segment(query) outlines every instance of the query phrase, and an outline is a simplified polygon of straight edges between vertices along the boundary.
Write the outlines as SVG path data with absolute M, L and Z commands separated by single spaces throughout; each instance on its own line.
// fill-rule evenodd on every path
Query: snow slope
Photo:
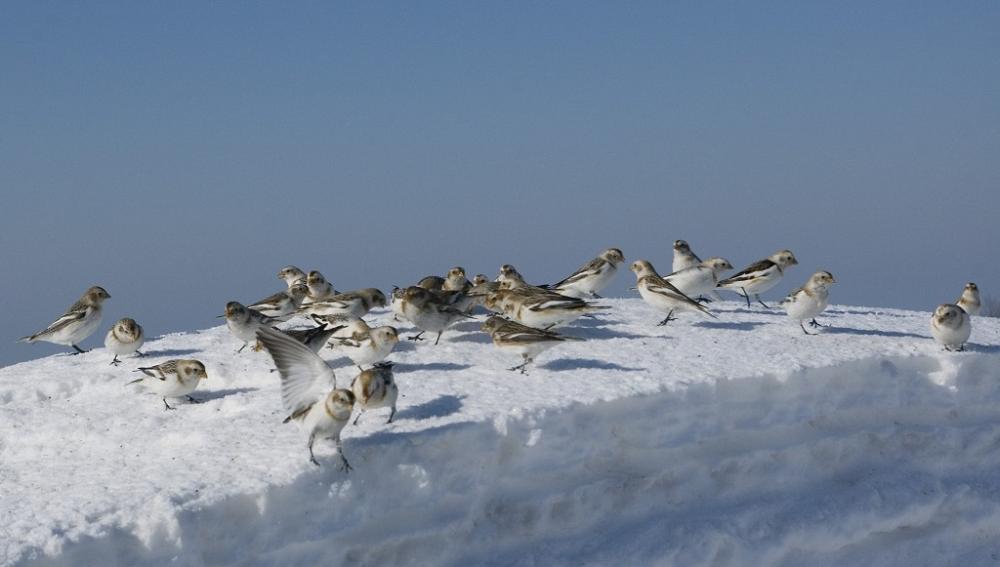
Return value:
M 348 475 L 335 470 L 331 444 L 317 443 L 321 469 L 308 463 L 302 432 L 282 421 L 277 379 L 266 353 L 233 353 L 239 344 L 224 327 L 167 336 L 146 343 L 147 357 L 110 368 L 107 352 L 51 357 L 0 369 L 0 564 L 102 565 L 335 564 L 721 564 L 981 564 L 1000 560 L 1000 388 L 1000 320 L 976 318 L 969 351 L 945 354 L 929 337 L 929 313 L 832 305 L 822 320 L 831 325 L 821 336 L 807 337 L 780 313 L 717 303 L 718 321 L 687 317 L 664 328 L 653 326 L 661 316 L 637 299 L 605 300 L 613 309 L 563 330 L 588 340 L 545 352 L 527 377 L 504 370 L 518 362 L 496 351 L 472 321 L 446 333 L 440 345 L 402 342 L 393 356 L 402 395 L 396 422 L 384 425 L 388 409 L 371 412 L 345 431 L 345 452 L 356 469 Z M 159 399 L 126 386 L 133 368 L 181 356 L 205 361 L 210 377 L 195 394 L 205 402 L 165 412 Z M 357 373 L 348 360 L 324 349 L 343 386 Z M 379 311 L 372 319 L 387 324 L 392 315 Z

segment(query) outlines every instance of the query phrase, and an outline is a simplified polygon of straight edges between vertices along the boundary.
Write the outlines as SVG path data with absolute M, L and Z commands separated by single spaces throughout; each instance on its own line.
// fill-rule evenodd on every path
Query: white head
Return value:
M 189 359 L 185 359 L 183 360 L 178 360 L 176 364 L 177 373 L 180 378 L 185 381 L 191 379 L 208 379 L 206 368 L 203 363 L 197 360 Z
M 339 419 L 349 419 L 355 402 L 355 396 L 350 390 L 344 389 L 334 389 L 327 397 L 325 401 L 326 408 L 329 413 L 335 416 Z
M 686 255 L 691 254 L 691 251 L 688 243 L 684 240 L 674 240 L 673 246 L 674 252 Z
M 633 271 L 638 279 L 646 276 L 657 275 L 654 267 L 649 261 L 640 259 L 635 261 L 631 265 L 631 271 Z
M 727 260 L 720 257 L 712 257 L 703 261 L 702 265 L 713 270 L 714 273 L 718 274 L 725 271 L 732 270 L 734 266 Z
M 798 262 L 793 253 L 789 250 L 781 250 L 769 256 L 770 260 L 782 268 L 798 264 Z
M 933 321 L 942 326 L 949 327 L 957 327 L 961 325 L 963 317 L 966 316 L 965 311 L 956 305 L 950 304 L 942 304 L 937 307 L 933 315 Z
M 287 285 L 291 286 L 293 284 L 298 281 L 306 279 L 306 274 L 296 266 L 290 265 L 283 268 L 278 272 L 277 277 L 285 281 Z
M 625 260 L 624 256 L 621 250 L 616 248 L 609 248 L 601 253 L 600 257 L 609 263 L 615 266 L 624 262 Z
M 287 292 L 289 296 L 295 301 L 301 303 L 304 298 L 308 295 L 309 290 L 306 284 L 299 283 L 293 285 L 289 288 Z
M 834 277 L 829 271 L 816 271 L 809 279 L 806 285 L 814 289 L 825 289 L 836 282 Z
M 515 267 L 509 264 L 505 264 L 500 267 L 500 270 L 496 281 L 501 282 L 514 278 L 518 279 L 523 280 L 520 274 Z
M 376 343 L 383 344 L 390 344 L 397 343 L 399 339 L 397 329 L 391 326 L 383 326 L 372 329 L 370 332 L 372 338 Z
M 963 292 L 963 296 L 974 297 L 979 297 L 979 290 L 977 284 L 970 282 L 964 286 Z
M 103 302 L 111 297 L 105 289 L 99 286 L 92 286 L 84 293 L 80 300 L 83 303 L 87 305 L 97 307 L 101 306 Z
M 250 316 L 249 309 L 239 302 L 233 301 L 227 303 L 225 311 L 225 318 L 230 321 L 239 322 L 245 322 L 249 320 Z
M 123 318 L 116 323 L 114 329 L 114 335 L 120 340 L 132 342 L 138 339 L 142 333 L 142 329 L 135 320 L 128 318 Z

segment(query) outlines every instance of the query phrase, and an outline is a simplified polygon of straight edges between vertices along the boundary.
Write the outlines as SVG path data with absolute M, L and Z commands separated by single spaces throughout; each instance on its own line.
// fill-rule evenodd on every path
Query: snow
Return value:
M 713 305 L 719 320 L 687 315 L 663 328 L 654 325 L 663 316 L 636 299 L 602 300 L 612 309 L 572 323 L 562 332 L 587 339 L 549 349 L 526 376 L 505 370 L 520 361 L 498 351 L 472 321 L 447 330 L 440 344 L 401 342 L 392 356 L 401 393 L 396 421 L 386 426 L 387 409 L 371 411 L 344 431 L 345 451 L 355 471 L 338 472 L 331 442 L 315 445 L 321 469 L 309 464 L 302 432 L 282 421 L 278 380 L 267 353 L 234 352 L 241 344 L 224 326 L 148 340 L 145 359 L 126 358 L 120 369 L 108 365 L 112 355 L 101 349 L 79 356 L 54 356 L 0 369 L 0 564 L 103 565 L 146 563 L 182 565 L 253 564 L 615 564 L 976 564 L 1000 560 L 1000 390 L 1000 320 L 976 317 L 968 351 L 948 354 L 930 339 L 929 313 L 834 305 L 819 320 L 830 325 L 820 336 L 808 337 L 783 314 L 730 302 Z M 125 385 L 136 366 L 193 357 L 206 363 L 210 377 L 193 394 L 205 402 L 165 412 L 158 398 Z M 357 372 L 348 359 L 324 349 L 344 387 Z M 392 325 L 390 312 L 378 311 L 371 323 Z

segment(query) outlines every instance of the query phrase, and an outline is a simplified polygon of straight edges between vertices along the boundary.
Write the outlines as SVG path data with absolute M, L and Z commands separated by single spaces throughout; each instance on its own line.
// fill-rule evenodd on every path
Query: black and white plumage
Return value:
M 322 324 L 315 327 L 300 329 L 292 329 L 281 331 L 302 343 L 316 354 L 326 345 L 331 337 L 339 331 L 345 328 L 345 326 L 335 326 L 331 327 L 326 324 Z
M 438 334 L 434 344 L 438 344 L 444 330 L 456 322 L 473 317 L 464 312 L 444 302 L 438 294 L 418 286 L 411 286 L 404 291 L 402 298 L 401 308 L 406 318 L 421 331 L 409 340 L 420 340 L 424 332 L 433 332 Z
M 278 292 L 266 298 L 249 305 L 248 307 L 264 315 L 272 318 L 278 321 L 286 321 L 295 315 L 308 295 L 308 287 L 304 284 L 299 283 L 291 286 L 286 290 Z
M 334 440 L 341 460 L 341 468 L 349 471 L 351 467 L 344 455 L 340 433 L 350 420 L 355 400 L 354 394 L 349 390 L 336 388 L 336 378 L 333 370 L 321 358 L 302 343 L 283 333 L 263 326 L 257 332 L 257 337 L 270 354 L 280 375 L 282 404 L 288 415 L 284 422 L 296 421 L 309 436 L 307 446 L 312 464 L 320 466 L 313 453 L 313 446 L 317 436 Z
M 472 287 L 472 283 L 467 279 L 465 269 L 459 266 L 457 266 L 450 269 L 446 278 L 441 287 L 441 291 L 466 292 Z
M 721 278 L 723 272 L 733 269 L 732 265 L 723 258 L 713 257 L 693 266 L 676 271 L 662 278 L 669 282 L 686 295 L 693 298 L 713 293 Z
M 762 260 L 758 261 L 728 278 L 719 282 L 718 288 L 736 291 L 744 296 L 749 308 L 751 295 L 766 308 L 769 307 L 760 299 L 760 295 L 778 284 L 784 274 L 785 269 L 799 263 L 790 250 L 781 250 Z
M 578 341 L 582 339 L 562 335 L 552 331 L 533 328 L 498 316 L 491 316 L 481 325 L 481 329 L 490 336 L 495 346 L 503 350 L 519 354 L 522 358 L 522 364 L 509 368 L 512 371 L 520 370 L 522 374 L 526 374 L 526 367 L 541 353 L 561 343 L 568 341 Z
M 222 317 L 226 318 L 227 327 L 234 336 L 244 343 L 237 352 L 242 352 L 251 341 L 256 341 L 256 331 L 262 327 L 269 327 L 276 323 L 275 319 L 266 316 L 235 301 L 227 302 L 225 313 Z
M 565 296 L 552 291 L 530 286 L 516 284 L 519 280 L 509 279 L 500 286 L 515 284 L 514 288 L 500 289 L 487 295 L 484 304 L 486 308 L 497 313 L 501 313 L 522 324 L 538 329 L 546 329 L 571 322 L 582 316 L 608 308 L 604 306 L 597 306 L 577 298 Z
M 100 325 L 103 315 L 103 302 L 111 297 L 106 290 L 99 286 L 93 286 L 86 291 L 64 314 L 50 324 L 44 330 L 29 336 L 23 337 L 18 341 L 30 343 L 39 341 L 62 345 L 70 346 L 75 350 L 75 354 L 87 352 L 77 345 L 91 335 Z
M 121 363 L 118 357 L 133 354 L 143 355 L 139 350 L 143 345 L 145 337 L 143 328 L 134 320 L 130 318 L 124 318 L 115 323 L 105 336 L 105 346 L 114 356 L 110 364 L 116 366 Z
M 955 303 L 964 310 L 971 316 L 980 314 L 982 303 L 979 289 L 976 283 L 968 282 L 965 286 L 961 295 Z
M 812 326 L 817 327 L 821 326 L 814 318 L 825 310 L 829 302 L 829 286 L 837 282 L 829 271 L 816 271 L 804 285 L 788 294 L 780 303 L 792 319 L 798 321 L 803 332 L 808 335 L 814 334 L 806 330 L 804 322 L 809 321 Z
M 297 284 L 307 284 L 307 275 L 304 271 L 293 265 L 283 267 L 276 276 L 286 282 L 288 289 Z
M 637 260 L 631 265 L 631 269 L 636 276 L 637 280 L 636 288 L 645 302 L 651 306 L 667 313 L 666 317 L 657 324 L 662 326 L 676 319 L 673 314 L 678 311 L 696 312 L 715 318 L 710 310 L 682 292 L 675 286 L 661 277 L 650 262 L 646 260 Z
M 399 390 L 393 374 L 393 364 L 389 362 L 378 362 L 370 369 L 361 371 L 354 379 L 351 384 L 351 390 L 354 395 L 356 405 L 360 407 L 360 411 L 354 421 L 355 425 L 366 410 L 390 407 L 390 413 L 386 423 L 391 423 L 396 413 L 396 404 L 399 394 Z
M 616 248 L 608 248 L 597 257 L 577 269 L 573 274 L 558 282 L 546 287 L 568 297 L 585 298 L 599 297 L 599 293 L 609 285 L 617 272 L 618 265 L 624 262 L 624 256 L 621 250 Z
M 197 402 L 190 394 L 196 389 L 200 381 L 208 378 L 206 368 L 202 362 L 192 359 L 179 359 L 168 361 L 154 366 L 137 368 L 136 372 L 141 372 L 146 376 L 132 381 L 127 385 L 138 384 L 161 397 L 166 410 L 176 409 L 167 403 L 166 398 L 176 398 L 185 397 L 192 402 Z
M 386 307 L 386 297 L 381 291 L 375 288 L 365 288 L 348 292 L 340 293 L 302 305 L 302 311 L 312 315 L 352 315 L 356 317 L 364 317 L 373 307 Z
M 955 350 L 962 351 L 971 334 L 971 316 L 963 309 L 957 305 L 951 304 L 943 304 L 937 307 L 931 319 L 930 326 L 935 341 L 949 351 Z

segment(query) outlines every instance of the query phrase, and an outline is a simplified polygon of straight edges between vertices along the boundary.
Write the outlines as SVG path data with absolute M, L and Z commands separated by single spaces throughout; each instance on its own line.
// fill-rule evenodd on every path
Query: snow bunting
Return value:
M 235 337 L 243 341 L 243 344 L 237 352 L 242 352 L 251 341 L 256 341 L 256 330 L 263 326 L 270 326 L 274 324 L 275 320 L 247 307 L 236 301 L 232 301 L 226 304 L 225 314 L 221 316 L 226 318 L 227 326 Z
M 302 343 L 316 354 L 326 345 L 332 335 L 347 327 L 339 326 L 330 327 L 324 323 L 315 327 L 300 329 L 292 329 L 281 331 Z
M 197 388 L 200 380 L 208 378 L 206 369 L 203 363 L 197 360 L 187 359 L 168 361 L 154 366 L 138 368 L 135 372 L 141 372 L 147 376 L 129 382 L 127 385 L 138 383 L 161 397 L 166 410 L 176 409 L 167 403 L 166 398 L 175 398 L 186 397 L 190 402 L 198 403 L 190 394 Z
M 296 284 L 291 286 L 285 291 L 281 291 L 248 306 L 249 308 L 259 312 L 264 315 L 281 322 L 286 321 L 297 313 L 309 292 L 308 287 L 304 284 Z
M 370 329 L 365 323 L 364 328 L 356 330 L 347 336 L 336 336 L 330 340 L 330 347 L 344 353 L 358 366 L 359 370 L 363 370 L 363 366 L 381 362 L 392 352 L 399 340 L 397 329 L 391 326 L 382 326 Z
M 292 265 L 290 265 L 283 268 L 278 272 L 277 277 L 285 281 L 288 289 L 297 284 L 307 284 L 307 274 L 297 267 Z
M 777 285 L 788 267 L 798 264 L 797 260 L 790 250 L 781 250 L 764 259 L 757 262 L 719 283 L 717 287 L 740 292 L 746 300 L 748 308 L 750 304 L 751 293 L 757 301 L 766 308 L 770 308 L 760 298 L 760 294 L 765 292 Z
M 810 320 L 810 324 L 814 327 L 822 326 L 814 318 L 820 313 L 825 310 L 828 304 L 829 286 L 837 282 L 832 274 L 826 271 L 816 271 L 802 287 L 793 291 L 785 298 L 780 303 L 791 318 L 798 321 L 803 332 L 808 335 L 814 334 L 807 331 L 802 321 Z
M 468 291 L 472 286 L 472 285 L 467 278 L 464 268 L 457 266 L 450 269 L 446 278 L 441 288 L 444 291 Z
M 617 270 L 618 265 L 624 262 L 624 257 L 622 251 L 616 248 L 609 248 L 601 253 L 600 255 L 578 269 L 568 277 L 547 287 L 565 296 L 580 298 L 601 297 L 597 295 L 610 284 Z
M 696 298 L 703 295 L 713 293 L 723 272 L 734 268 L 725 258 L 712 257 L 694 266 L 682 269 L 662 278 L 672 284 L 688 297 Z
M 499 283 L 517 281 L 524 282 L 524 278 L 513 265 L 507 264 L 503 264 L 500 268 L 498 275 L 495 281 Z
M 968 313 L 959 306 L 952 304 L 942 304 L 935 310 L 930 323 L 932 334 L 936 342 L 944 346 L 945 350 L 964 350 L 964 346 L 971 334 L 971 319 Z
M 357 404 L 361 406 L 360 411 L 353 421 L 355 425 L 366 410 L 387 407 L 391 408 L 387 423 L 391 423 L 396 412 L 396 404 L 399 392 L 397 384 L 394 380 L 391 362 L 381 362 L 374 365 L 372 369 L 362 371 L 351 383 L 351 389 Z
M 474 287 L 486 283 L 490 281 L 485 274 L 477 274 L 472 281 Z
M 538 329 L 546 329 L 568 323 L 584 315 L 607 308 L 588 303 L 578 298 L 569 297 L 550 291 L 532 287 L 524 287 L 516 289 L 501 289 L 487 295 L 484 306 L 494 312 L 502 313 L 520 323 Z
M 415 286 L 432 291 L 441 291 L 446 281 L 446 279 L 439 276 L 428 276 L 421 279 Z
M 444 329 L 463 319 L 473 317 L 443 302 L 435 293 L 418 286 L 411 286 L 404 291 L 402 303 L 402 310 L 406 318 L 420 330 L 418 334 L 408 338 L 412 340 L 422 340 L 421 336 L 426 332 L 437 332 L 437 337 L 434 344 L 438 344 Z
M 403 312 L 403 297 L 405 290 L 404 288 L 394 287 L 390 297 L 390 309 L 393 313 L 396 321 L 406 320 L 406 316 Z
M 386 307 L 386 298 L 380 290 L 373 288 L 366 288 L 353 291 L 340 293 L 302 306 L 302 310 L 315 315 L 331 315 L 348 314 L 357 317 L 364 317 L 373 307 Z
M 285 334 L 267 327 L 257 329 L 257 337 L 271 355 L 281 378 L 282 405 L 289 414 L 284 423 L 295 421 L 309 434 L 308 447 L 311 463 L 320 466 L 313 453 L 313 446 L 317 436 L 334 440 L 341 460 L 341 468 L 349 471 L 351 467 L 344 455 L 340 433 L 349 422 L 355 400 L 354 394 L 349 390 L 336 388 L 336 380 L 334 372 L 320 357 L 303 344 Z
M 144 332 L 142 327 L 134 320 L 130 318 L 124 318 L 120 320 L 110 329 L 105 338 L 105 346 L 109 351 L 113 353 L 114 357 L 110 364 L 117 366 L 122 362 L 117 357 L 135 353 L 142 357 L 142 353 L 138 351 L 144 343 Z
M 491 337 L 495 345 L 500 349 L 520 354 L 523 360 L 522 364 L 509 368 L 512 371 L 519 370 L 522 374 L 526 374 L 526 367 L 542 352 L 562 342 L 583 340 L 578 338 L 564 336 L 551 331 L 537 329 L 497 316 L 491 316 L 482 324 L 481 329 Z
M 658 275 L 651 263 L 645 260 L 637 260 L 630 266 L 637 278 L 636 288 L 645 302 L 657 309 L 667 312 L 666 318 L 659 322 L 657 326 L 662 326 L 676 319 L 672 314 L 676 311 L 686 311 L 699 312 L 708 316 L 715 317 L 708 309 L 682 292 L 671 283 L 665 280 Z
M 692 252 L 688 243 L 683 240 L 675 240 L 673 246 L 673 253 L 672 272 L 676 272 L 702 264 L 702 262 L 698 256 Z
M 981 308 L 981 302 L 980 293 L 978 287 L 975 283 L 970 282 L 966 284 L 960 297 L 955 303 L 970 315 L 978 315 Z
M 313 270 L 308 274 L 306 283 L 309 291 L 308 296 L 309 301 L 318 301 L 337 294 L 337 290 L 333 287 L 319 271 Z
M 87 352 L 77 345 L 92 334 L 100 325 L 103 315 L 103 302 L 111 297 L 107 291 L 99 286 L 93 286 L 86 291 L 64 314 L 53 322 L 45 329 L 32 335 L 19 339 L 20 342 L 32 343 L 40 341 L 73 347 L 75 354 Z

